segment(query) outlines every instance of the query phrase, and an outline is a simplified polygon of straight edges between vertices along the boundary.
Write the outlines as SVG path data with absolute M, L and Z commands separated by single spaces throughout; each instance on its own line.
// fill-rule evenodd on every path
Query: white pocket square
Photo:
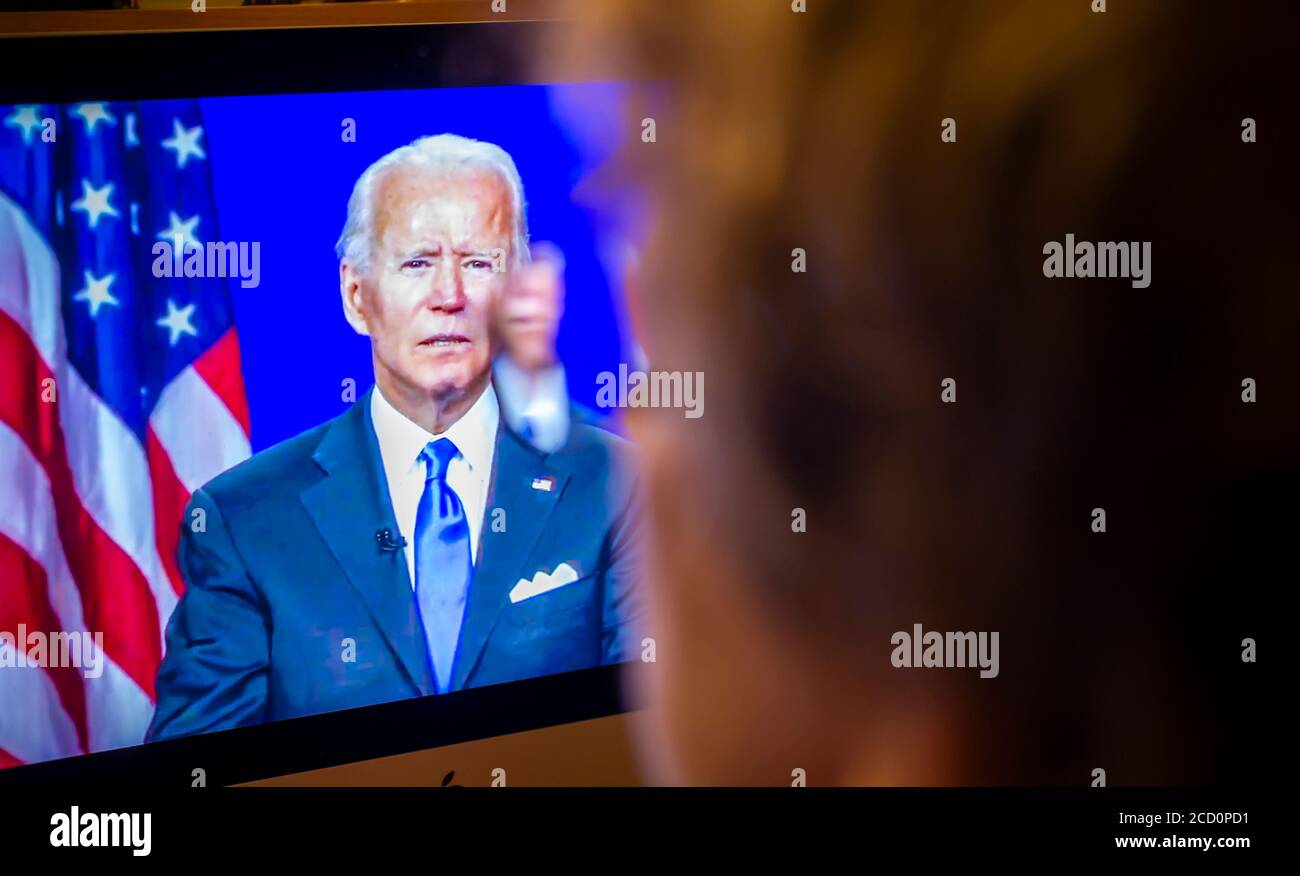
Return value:
M 566 562 L 558 565 L 552 573 L 539 570 L 531 580 L 521 578 L 509 593 L 510 603 L 517 603 L 550 591 L 574 582 L 579 578 L 578 572 Z

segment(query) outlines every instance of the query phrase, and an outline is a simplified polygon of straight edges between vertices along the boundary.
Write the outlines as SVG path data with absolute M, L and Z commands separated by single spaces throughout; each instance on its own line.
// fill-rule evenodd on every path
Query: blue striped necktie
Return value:
M 469 529 L 462 502 L 446 480 L 448 463 L 460 452 L 447 437 L 429 442 L 420 455 L 426 469 L 426 483 L 417 511 L 415 530 L 415 590 L 429 656 L 440 693 L 447 692 L 450 686 L 453 664 L 472 573 L 472 560 Z

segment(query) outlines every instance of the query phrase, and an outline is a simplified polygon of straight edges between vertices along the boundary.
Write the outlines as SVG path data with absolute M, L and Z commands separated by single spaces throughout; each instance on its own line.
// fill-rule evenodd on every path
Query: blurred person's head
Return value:
M 1268 533 L 1242 531 L 1269 514 L 1255 479 L 1295 468 L 1296 405 L 1284 402 L 1295 368 L 1296 297 L 1280 288 L 1290 272 L 1295 177 L 1283 178 L 1289 105 L 1278 100 L 1293 59 L 1295 33 L 1259 7 L 1192 15 L 1175 3 L 1120 4 L 1094 14 L 1089 4 L 811 1 L 801 14 L 787 0 L 627 1 L 584 6 L 577 42 L 603 71 L 649 83 L 627 118 L 626 171 L 654 197 L 656 224 L 638 280 L 638 317 L 651 369 L 704 371 L 711 390 L 707 417 L 643 409 L 628 416 L 647 464 L 654 543 L 646 635 L 655 637 L 657 662 L 634 676 L 651 710 L 653 778 L 670 781 L 779 784 L 803 768 L 810 782 L 1089 784 L 1100 767 L 1111 784 L 1190 783 L 1234 776 L 1230 730 L 1255 689 L 1240 640 L 1258 633 L 1260 588 L 1272 585 L 1242 543 L 1266 552 Z M 1043 247 L 1070 234 L 1081 240 L 1151 242 L 1150 287 L 1119 279 L 1047 279 Z M 893 667 L 893 635 L 923 630 L 999 632 L 1001 671 Z M 1242 402 L 1242 379 L 1258 381 L 1259 403 Z M 1258 143 L 1242 142 L 1244 117 L 1257 119 Z M 645 117 L 656 120 L 653 143 L 641 137 Z M 955 123 L 955 143 L 941 140 L 945 118 Z
M 433 432 L 450 425 L 474 403 L 490 380 L 494 344 L 493 327 L 511 272 L 498 263 L 506 260 L 511 268 L 529 260 L 523 189 L 513 159 L 498 146 L 453 135 L 425 137 L 379 158 L 358 178 L 348 205 L 347 222 L 336 248 L 340 261 L 340 287 L 346 316 L 355 330 L 371 338 L 376 382 L 386 399 Z

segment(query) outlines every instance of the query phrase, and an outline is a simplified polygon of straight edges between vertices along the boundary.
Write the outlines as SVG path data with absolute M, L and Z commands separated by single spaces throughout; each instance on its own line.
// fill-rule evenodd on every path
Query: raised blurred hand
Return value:
M 555 245 L 543 242 L 532 246 L 533 260 L 530 264 L 514 269 L 500 311 L 499 329 L 503 344 L 503 352 L 524 372 L 535 375 L 558 364 L 556 340 L 564 306 L 564 257 Z

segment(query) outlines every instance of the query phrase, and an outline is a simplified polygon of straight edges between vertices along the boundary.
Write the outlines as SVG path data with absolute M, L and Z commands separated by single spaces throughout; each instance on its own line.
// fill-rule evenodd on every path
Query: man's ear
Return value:
M 358 334 L 369 335 L 366 323 L 362 290 L 362 279 L 360 273 L 349 259 L 345 259 L 340 262 L 340 290 L 345 317 L 349 323 Z

